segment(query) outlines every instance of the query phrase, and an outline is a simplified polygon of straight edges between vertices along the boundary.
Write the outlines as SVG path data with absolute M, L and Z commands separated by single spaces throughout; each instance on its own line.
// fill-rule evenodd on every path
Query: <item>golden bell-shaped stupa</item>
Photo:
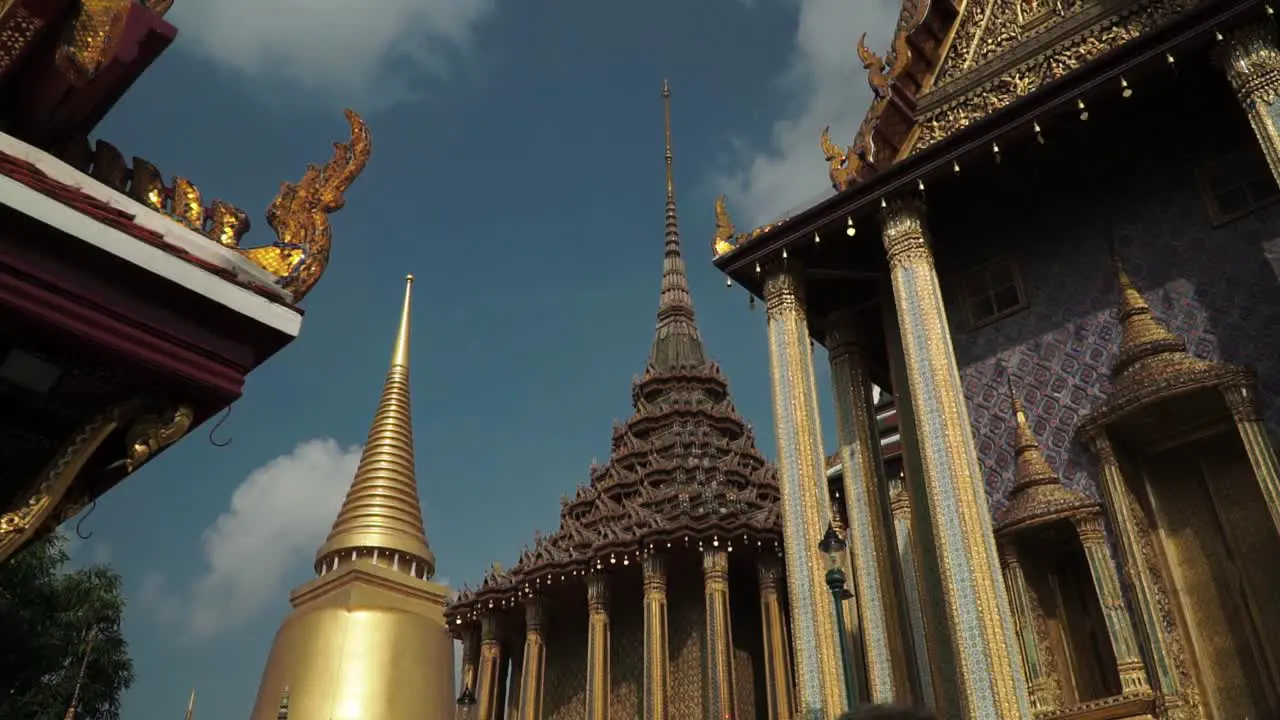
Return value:
M 316 555 L 317 578 L 293 590 L 290 599 L 293 609 L 278 631 L 262 679 L 251 719 L 277 720 L 282 695 L 287 689 L 290 717 L 330 720 L 415 720 L 453 717 L 453 642 L 446 629 L 443 609 L 450 590 L 432 580 L 436 565 L 426 537 L 416 482 L 410 405 L 409 352 L 412 281 L 409 276 L 391 366 L 355 478 L 329 535 Z

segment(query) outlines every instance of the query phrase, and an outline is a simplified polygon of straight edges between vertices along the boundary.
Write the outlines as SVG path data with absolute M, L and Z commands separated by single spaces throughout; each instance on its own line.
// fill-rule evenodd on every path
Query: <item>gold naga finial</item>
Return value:
M 713 250 L 716 258 L 735 249 L 736 228 L 728 212 L 725 197 L 722 193 L 715 201 L 715 210 L 716 228 L 713 243 Z
M 269 246 L 239 250 L 245 257 L 277 277 L 280 286 L 292 293 L 295 302 L 301 301 L 319 280 L 327 266 L 331 248 L 332 233 L 328 215 L 341 209 L 345 203 L 344 193 L 366 167 L 372 144 L 366 124 L 354 111 L 348 109 L 345 113 L 351 127 L 350 142 L 334 144 L 334 156 L 323 166 L 310 165 L 298 183 L 283 183 L 278 195 L 267 210 L 267 221 L 277 235 L 277 241 Z
M 820 145 L 826 161 L 829 165 L 828 170 L 829 178 L 834 189 L 839 192 L 844 190 L 850 185 L 857 180 L 857 172 L 860 166 L 859 158 L 851 152 L 851 148 L 845 148 L 833 142 L 830 136 L 830 126 L 825 126 L 820 137 Z

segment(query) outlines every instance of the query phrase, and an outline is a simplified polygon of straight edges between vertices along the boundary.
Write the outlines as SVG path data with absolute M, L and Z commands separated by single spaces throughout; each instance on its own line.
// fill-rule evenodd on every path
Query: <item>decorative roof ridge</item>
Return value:
M 300 302 L 320 278 L 326 268 L 330 252 L 331 234 L 328 215 L 344 207 L 344 192 L 363 171 L 371 150 L 370 134 L 363 120 L 352 110 L 345 111 L 352 132 L 348 142 L 334 144 L 334 156 L 323 166 L 309 165 L 299 183 L 284 183 L 265 214 L 278 239 L 270 245 L 244 249 L 239 244 L 251 225 L 246 212 L 219 199 L 206 206 L 199 188 L 187 179 L 176 175 L 167 186 L 160 171 L 151 163 L 135 155 L 130 166 L 115 145 L 100 139 L 91 148 L 87 139 L 63 149 L 61 160 L 78 174 L 78 187 L 87 179 L 196 234 L 247 259 L 270 282 L 288 292 L 294 303 Z M 167 235 L 167 229 L 153 228 Z

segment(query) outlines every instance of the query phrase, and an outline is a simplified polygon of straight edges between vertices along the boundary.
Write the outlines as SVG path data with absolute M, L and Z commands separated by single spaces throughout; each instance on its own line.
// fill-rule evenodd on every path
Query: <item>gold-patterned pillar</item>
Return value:
M 526 624 L 523 658 L 521 669 L 518 712 L 513 716 L 517 720 L 542 720 L 542 712 L 544 693 L 546 650 L 544 634 L 545 613 L 541 597 L 533 596 L 524 601 Z
M 1222 387 L 1222 393 L 1231 412 L 1269 512 L 1278 532 L 1280 532 L 1280 467 L 1274 447 L 1263 423 L 1256 402 L 1256 390 L 1248 383 L 1236 383 Z
M 1274 24 L 1268 22 L 1252 24 L 1232 31 L 1227 46 L 1225 68 L 1229 80 L 1244 109 L 1274 176 L 1280 183 L 1280 133 L 1277 129 L 1280 124 L 1280 50 L 1276 45 Z
M 1138 502 L 1127 486 L 1113 447 L 1105 433 L 1101 431 L 1090 435 L 1088 439 L 1099 460 L 1103 494 L 1117 538 L 1124 570 L 1130 581 L 1134 607 L 1146 647 L 1146 656 L 1155 681 L 1166 703 L 1176 705 L 1182 702 L 1185 690 L 1171 653 L 1168 632 L 1163 620 L 1152 567 L 1146 560 L 1150 541 L 1142 536 L 1145 523 Z
M 608 576 L 603 573 L 591 573 L 587 579 L 588 609 L 588 640 L 586 694 L 586 720 L 609 720 L 610 706 L 610 624 L 608 610 L 609 597 Z
M 459 698 L 469 688 L 473 694 L 478 686 L 478 666 L 480 650 L 480 639 L 481 635 L 478 628 L 473 626 L 465 632 L 461 640 L 462 648 L 462 664 L 459 682 Z
M 847 522 L 846 538 L 852 561 L 852 573 L 865 668 L 868 700 L 874 703 L 914 705 L 911 683 L 911 647 L 907 640 L 901 576 L 893 552 L 893 522 L 883 470 L 872 392 L 865 353 L 853 313 L 843 312 L 832 316 L 826 338 L 831 370 Z
M 503 717 L 507 720 L 518 720 L 521 701 L 524 657 L 525 659 L 524 638 L 520 638 L 512 642 L 512 646 L 507 653 L 510 659 L 507 676 L 508 680 L 502 684 L 506 691 L 505 701 L 506 711 Z
M 1122 692 L 1126 694 L 1133 693 L 1150 692 L 1150 685 L 1141 653 L 1121 591 L 1115 565 L 1105 538 L 1103 514 L 1099 511 L 1072 518 L 1088 563 L 1105 621 L 1116 661 Z
M 705 682 L 707 718 L 737 718 L 733 661 L 733 646 L 730 621 L 728 575 L 728 552 L 722 547 L 707 547 L 703 552 L 706 648 Z
M 923 704 L 930 705 L 934 697 L 933 674 L 926 637 L 924 613 L 914 552 L 914 540 L 911 530 L 911 506 L 904 473 L 889 481 L 890 506 L 894 528 L 896 556 L 901 573 L 903 597 L 910 631 L 913 654 L 912 670 Z
M 825 582 L 824 564 L 817 549 L 831 515 L 827 490 L 814 368 L 804 301 L 803 270 L 796 261 L 784 262 L 768 269 L 764 284 L 769 350 L 771 382 L 780 487 L 786 573 L 794 639 L 795 675 L 799 718 L 828 720 L 848 706 L 837 643 L 834 605 Z
M 767 720 L 790 720 L 795 716 L 790 647 L 785 614 L 783 610 L 779 587 L 779 582 L 783 574 L 781 565 L 775 557 L 765 555 L 758 560 L 758 574 L 762 620 L 762 637 L 768 711 Z
M 660 554 L 651 552 L 643 560 L 644 652 L 644 675 L 643 720 L 667 720 L 669 669 L 667 582 L 665 557 Z
M 500 665 L 502 661 L 501 642 L 499 632 L 499 616 L 495 613 L 490 612 L 481 615 L 481 637 L 477 686 L 476 690 L 477 704 L 476 720 L 498 720 L 502 696 L 500 685 Z
M 888 203 L 883 213 L 883 241 L 887 252 L 912 401 L 917 408 L 929 408 L 929 414 L 917 413 L 915 419 L 923 424 L 918 436 L 925 486 L 925 501 L 932 523 L 960 689 L 962 717 L 973 720 L 1020 720 L 1030 715 L 1025 672 L 1017 659 L 1018 643 L 996 549 L 989 507 L 940 289 L 925 229 L 923 205 L 914 199 L 901 199 Z
M 1010 537 L 1000 540 L 998 547 L 1003 574 L 1018 632 L 1023 661 L 1029 685 L 1032 711 L 1036 713 L 1046 712 L 1056 708 L 1054 684 L 1041 663 L 1040 650 L 1036 629 L 1036 615 L 1031 603 L 1029 591 L 1015 543 Z

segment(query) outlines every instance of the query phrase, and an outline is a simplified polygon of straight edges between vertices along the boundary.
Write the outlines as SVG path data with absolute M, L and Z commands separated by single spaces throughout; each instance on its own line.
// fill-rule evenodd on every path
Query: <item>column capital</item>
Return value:
M 1005 536 L 998 539 L 997 544 L 1000 562 L 1002 567 L 1008 567 L 1021 564 L 1016 541 L 1014 538 Z
M 666 560 L 662 554 L 655 552 L 650 552 L 644 557 L 642 566 L 643 588 L 645 593 L 656 592 L 665 592 L 667 585 Z
M 914 197 L 902 197 L 887 201 L 881 214 L 882 228 L 882 238 L 891 268 L 912 263 L 926 263 L 931 265 L 933 260 L 925 229 L 925 207 L 923 201 Z
M 767 315 L 771 318 L 786 310 L 803 310 L 805 302 L 805 287 L 803 275 L 803 267 L 798 261 L 792 260 L 766 267 L 763 291 Z
M 762 555 L 757 562 L 758 580 L 761 591 L 777 591 L 782 583 L 784 572 L 779 558 L 771 555 Z
M 857 321 L 858 317 L 857 313 L 850 309 L 837 311 L 827 316 L 826 321 L 825 345 L 831 358 L 862 353 L 864 349 L 865 338 Z
M 543 624 L 545 623 L 545 611 L 544 604 L 541 597 L 537 595 L 533 595 L 524 600 L 526 632 L 531 633 L 541 632 Z
M 498 614 L 494 612 L 487 612 L 481 615 L 481 637 L 482 643 L 497 642 L 500 638 L 500 618 Z
M 1082 545 L 1086 547 L 1103 544 L 1105 540 L 1105 524 L 1101 511 L 1095 511 L 1073 517 L 1072 520 Z
M 1241 102 L 1248 104 L 1258 102 L 1269 104 L 1275 102 L 1280 91 L 1280 49 L 1276 45 L 1275 30 L 1271 22 L 1258 22 L 1229 31 L 1225 57 L 1226 73 Z
M 609 599 L 609 584 L 607 575 L 600 573 L 591 573 L 587 577 L 588 612 L 607 612 Z
M 707 580 L 716 580 L 727 581 L 728 573 L 728 553 L 722 548 L 706 548 L 703 552 L 703 565 L 704 575 Z
M 1254 422 L 1261 420 L 1261 416 L 1256 400 L 1256 393 L 1250 382 L 1242 381 L 1222 386 L 1221 392 L 1235 422 L 1239 423 Z
M 895 477 L 888 480 L 890 505 L 892 514 L 895 518 L 907 516 L 911 509 L 911 500 L 906 485 L 905 473 L 901 472 Z

